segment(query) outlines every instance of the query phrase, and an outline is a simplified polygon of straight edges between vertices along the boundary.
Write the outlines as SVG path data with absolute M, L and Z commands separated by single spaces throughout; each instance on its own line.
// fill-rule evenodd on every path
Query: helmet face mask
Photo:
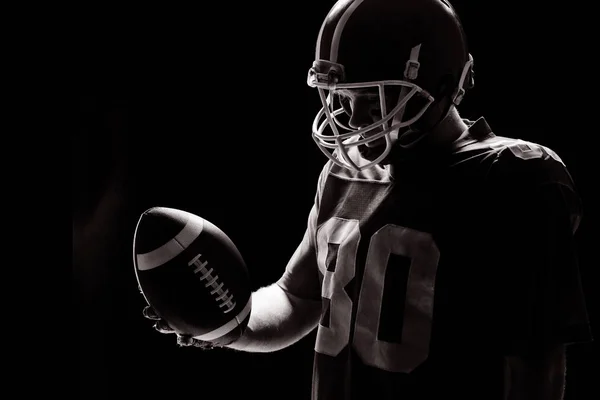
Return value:
M 369 168 L 381 162 L 389 154 L 392 144 L 392 135 L 402 129 L 408 127 L 420 118 L 434 99 L 423 89 L 407 80 L 397 80 L 345 83 L 337 83 L 336 75 L 329 73 L 321 74 L 317 71 L 322 70 L 317 61 L 309 73 L 309 85 L 317 88 L 323 106 L 314 119 L 312 128 L 313 138 L 318 146 L 328 158 L 338 165 L 359 171 Z M 377 93 L 380 113 L 380 117 L 368 125 L 353 129 L 348 123 L 341 120 L 340 116 L 353 111 L 342 105 L 340 101 L 335 101 L 338 96 L 337 91 L 347 90 L 351 91 L 365 89 Z M 351 147 L 366 145 L 376 141 L 385 138 L 385 148 L 379 156 L 364 165 L 359 166 L 348 156 L 348 151 Z M 409 119 L 403 120 L 403 114 L 409 101 L 416 96 L 420 96 L 425 100 L 417 113 Z M 399 93 L 393 109 L 388 110 L 388 106 L 390 95 L 386 96 L 386 92 Z M 331 130 L 333 135 L 324 134 L 327 127 Z M 337 150 L 337 153 L 332 153 L 328 150 Z
M 399 134 L 408 131 L 426 114 L 431 105 L 451 98 L 450 104 L 458 104 L 464 94 L 463 85 L 471 68 L 472 60 L 468 54 L 459 21 L 450 8 L 439 0 L 339 0 L 330 11 L 321 28 L 317 43 L 316 58 L 309 70 L 307 84 L 317 89 L 322 105 L 313 122 L 312 135 L 318 147 L 333 162 L 343 167 L 358 171 L 373 167 L 385 160 Z M 368 123 L 352 126 L 345 120 L 354 113 L 343 93 L 362 93 L 373 96 L 372 104 L 380 113 Z M 368 163 L 359 165 L 348 154 L 349 150 L 357 146 L 362 149 L 375 146 L 378 151 L 369 151 Z

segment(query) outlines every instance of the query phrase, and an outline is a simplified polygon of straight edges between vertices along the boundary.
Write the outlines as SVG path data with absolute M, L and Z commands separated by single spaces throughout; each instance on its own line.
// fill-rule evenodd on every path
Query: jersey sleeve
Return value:
M 307 227 L 302 240 L 289 261 L 282 276 L 277 283 L 282 289 L 300 298 L 315 300 L 321 300 L 321 282 L 317 263 L 316 250 L 316 239 L 317 219 L 325 180 L 330 168 L 330 163 L 327 163 L 319 177 L 314 203 L 308 217 Z
M 496 257 L 496 266 L 499 273 L 499 304 L 496 322 L 502 349 L 505 354 L 522 354 L 556 345 L 591 341 L 592 339 L 579 268 L 575 237 L 582 215 L 581 202 L 567 169 L 555 153 L 545 153 L 549 157 L 531 158 L 512 157 L 503 175 L 510 178 L 500 185 L 505 194 L 499 196 L 503 202 L 494 225 L 495 232 L 493 253 Z

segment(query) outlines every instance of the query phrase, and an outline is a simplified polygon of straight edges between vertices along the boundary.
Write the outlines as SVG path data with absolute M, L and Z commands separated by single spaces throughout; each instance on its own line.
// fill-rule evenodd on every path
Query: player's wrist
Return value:
M 247 351 L 248 347 L 252 344 L 252 330 L 247 327 L 244 332 L 245 333 L 235 340 L 222 346 L 233 350 L 242 351 Z

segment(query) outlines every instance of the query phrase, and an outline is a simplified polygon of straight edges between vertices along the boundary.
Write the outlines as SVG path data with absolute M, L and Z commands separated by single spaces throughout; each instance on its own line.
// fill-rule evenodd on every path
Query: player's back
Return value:
M 527 222 L 528 215 L 519 214 L 519 208 L 526 205 L 528 189 L 552 179 L 570 187 L 570 178 L 557 156 L 549 149 L 527 142 L 494 136 L 483 119 L 473 126 L 472 133 L 458 140 L 451 152 L 425 155 L 397 162 L 392 177 L 386 169 L 378 168 L 355 173 L 331 164 L 322 185 L 316 235 L 317 253 L 325 305 L 316 341 L 314 399 L 423 399 L 452 397 L 486 399 L 501 398 L 503 383 L 503 356 L 507 350 L 507 337 L 519 336 L 529 322 L 506 314 L 519 306 L 514 302 L 527 296 L 513 291 L 527 290 L 529 275 L 510 264 L 511 252 L 519 250 L 502 247 L 519 235 L 519 225 Z

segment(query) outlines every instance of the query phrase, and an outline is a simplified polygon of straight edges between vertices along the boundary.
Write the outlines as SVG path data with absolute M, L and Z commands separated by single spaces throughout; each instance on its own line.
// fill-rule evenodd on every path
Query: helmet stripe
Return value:
M 349 0 L 339 2 L 331 9 L 322 26 L 317 40 L 316 55 L 316 60 L 327 60 L 333 62 L 337 62 L 340 39 L 346 23 L 356 9 L 364 0 Z

